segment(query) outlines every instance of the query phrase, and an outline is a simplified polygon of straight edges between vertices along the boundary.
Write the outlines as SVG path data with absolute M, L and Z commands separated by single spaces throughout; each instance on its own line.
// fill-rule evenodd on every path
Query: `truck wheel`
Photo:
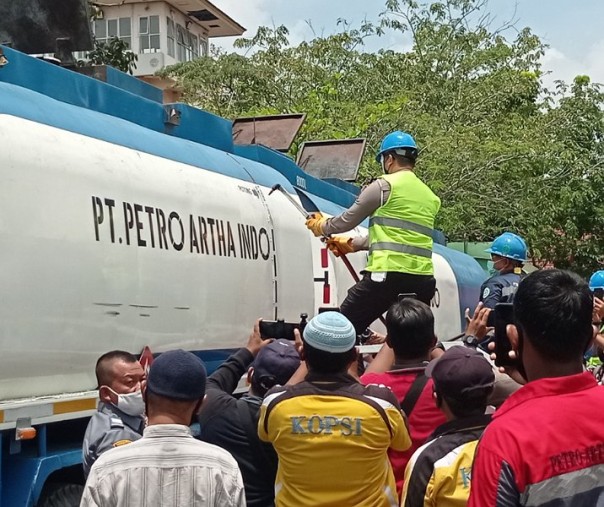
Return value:
M 84 486 L 77 484 L 57 484 L 51 488 L 45 496 L 37 505 L 37 507 L 78 507 L 84 490 Z

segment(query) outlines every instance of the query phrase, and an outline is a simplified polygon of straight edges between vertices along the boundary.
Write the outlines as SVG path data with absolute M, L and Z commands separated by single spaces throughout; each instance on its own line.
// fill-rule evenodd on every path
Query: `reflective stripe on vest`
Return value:
M 370 218 L 369 226 L 375 225 L 379 225 L 413 231 L 428 236 L 432 239 L 433 230 L 432 228 L 406 220 L 399 219 L 379 216 L 375 216 Z
M 369 254 L 367 272 L 396 272 L 421 275 L 433 275 L 432 250 L 433 242 L 432 236 L 435 216 L 440 207 L 440 200 L 412 171 L 402 171 L 380 177 L 390 184 L 390 194 L 385 203 L 375 211 L 370 218 L 369 229 Z
M 380 250 L 388 250 L 395 251 L 401 253 L 415 255 L 422 257 L 431 258 L 432 256 L 432 250 L 424 248 L 418 247 L 392 242 L 376 242 L 371 245 L 369 249 L 370 255 L 373 251 Z

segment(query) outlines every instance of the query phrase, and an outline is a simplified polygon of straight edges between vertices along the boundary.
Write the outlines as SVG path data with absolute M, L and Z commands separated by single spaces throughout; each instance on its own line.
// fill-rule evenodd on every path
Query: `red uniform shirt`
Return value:
M 590 372 L 575 375 L 542 379 L 528 383 L 509 397 L 497 411 L 479 443 L 473 467 L 469 507 L 495 506 L 500 507 L 531 505 L 564 507 L 573 505 L 590 506 L 604 505 L 604 387 L 598 385 Z
M 437 427 L 446 422 L 445 416 L 436 406 L 433 396 L 433 382 L 429 378 L 411 414 L 407 414 L 412 446 L 405 452 L 389 451 L 389 456 L 393 469 L 397 486 L 397 490 L 400 496 L 402 489 L 405 469 L 408 462 L 415 451 L 426 442 L 428 438 Z M 366 373 L 360 379 L 363 384 L 382 384 L 389 387 L 400 402 L 402 402 L 418 374 L 422 372 L 425 367 L 416 367 L 389 371 L 382 373 Z

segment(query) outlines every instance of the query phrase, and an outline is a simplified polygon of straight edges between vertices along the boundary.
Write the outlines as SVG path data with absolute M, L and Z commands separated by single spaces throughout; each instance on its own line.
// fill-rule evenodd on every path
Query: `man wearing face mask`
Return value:
M 368 263 L 361 280 L 349 290 L 347 297 L 341 305 L 341 311 L 353 324 L 358 335 L 362 334 L 370 324 L 390 307 L 401 293 L 415 293 L 419 300 L 429 305 L 435 291 L 434 270 L 432 260 L 432 236 L 435 218 L 440 208 L 440 199 L 413 173 L 419 150 L 411 134 L 396 130 L 384 137 L 376 158 L 385 173 L 364 189 L 350 208 L 340 215 L 329 219 L 317 213 L 305 223 L 315 236 L 327 237 L 353 229 L 369 216 L 369 236 L 363 237 L 332 236 L 326 244 L 336 256 L 362 250 L 369 250 Z
M 495 412 L 479 443 L 472 469 L 469 507 L 568 506 L 604 506 L 604 441 L 599 410 L 604 404 L 604 390 L 583 367 L 584 352 L 590 346 L 595 330 L 592 325 L 593 301 L 587 283 L 574 273 L 553 269 L 532 272 L 520 283 L 513 302 L 513 324 L 507 325 L 506 332 L 512 350 L 508 356 L 515 364 L 506 368 L 507 372 L 525 385 L 510 396 Z
M 144 427 L 144 415 L 145 407 L 141 391 L 141 383 L 144 379 L 145 374 L 141 365 L 135 356 L 127 352 L 117 350 L 105 353 L 97 361 L 95 372 L 99 389 L 99 397 L 100 401 L 97 411 L 91 418 L 87 427 L 83 443 L 83 463 L 84 473 L 87 477 L 94 462 L 105 451 L 130 443 L 141 438 Z
M 152 363 L 143 392 L 148 420 L 148 424 L 141 438 L 129 445 L 119 447 L 103 454 L 94 464 L 88 476 L 80 507 L 245 507 L 246 503 L 241 473 L 235 459 L 226 451 L 214 445 L 199 441 L 192 436 L 189 426 L 201 407 L 205 396 L 206 372 L 203 362 L 190 352 L 181 349 L 164 352 Z
M 524 276 L 522 269 L 524 263 L 527 259 L 527 247 L 525 241 L 519 236 L 510 232 L 506 232 L 494 239 L 490 248 L 485 251 L 491 254 L 493 275 L 482 284 L 480 292 L 480 300 L 486 308 L 494 309 L 496 304 L 512 302 L 519 283 Z M 495 314 L 491 313 L 488 324 L 493 325 Z

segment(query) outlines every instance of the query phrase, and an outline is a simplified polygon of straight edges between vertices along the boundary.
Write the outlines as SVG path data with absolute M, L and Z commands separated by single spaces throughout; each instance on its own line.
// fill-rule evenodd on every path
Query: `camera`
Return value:
M 260 333 L 262 339 L 269 339 L 273 338 L 278 339 L 284 339 L 294 341 L 295 339 L 294 330 L 298 329 L 301 335 L 307 322 L 308 316 L 305 312 L 300 315 L 300 323 L 295 323 L 285 322 L 284 319 L 278 319 L 274 321 L 261 320 L 259 325 Z

